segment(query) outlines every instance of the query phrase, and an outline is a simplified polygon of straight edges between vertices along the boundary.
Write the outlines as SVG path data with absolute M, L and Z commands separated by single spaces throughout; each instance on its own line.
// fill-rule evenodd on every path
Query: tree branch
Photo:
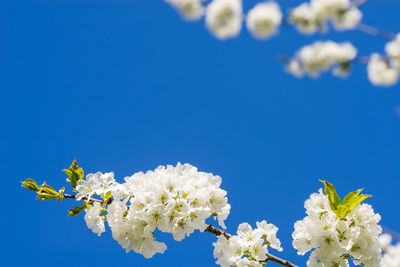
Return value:
M 213 234 L 216 236 L 224 235 L 226 239 L 230 239 L 231 238 L 231 234 L 227 233 L 227 232 L 212 225 L 208 225 L 208 227 L 203 231 L 208 232 Z M 291 267 L 299 267 L 286 260 L 281 259 L 271 254 L 267 253 L 267 257 L 268 257 L 265 261 L 265 262 L 270 261 L 277 263 L 284 266 Z M 88 200 L 87 202 L 88 204 L 92 204 L 94 202 L 98 202 L 102 204 L 103 204 L 104 201 L 96 199 L 89 199 L 86 197 L 81 198 L 84 200 Z M 76 199 L 76 196 L 74 195 L 67 194 L 63 194 L 64 198 Z M 111 203 L 113 199 L 109 199 L 107 203 L 107 205 Z
M 269 261 L 274 262 L 283 266 L 292 267 L 299 267 L 294 264 L 286 260 L 280 258 L 269 253 L 267 253 L 267 259 L 264 261 L 267 262 Z M 217 236 L 224 235 L 227 239 L 231 238 L 231 235 L 225 231 L 218 228 L 212 225 L 208 225 L 208 227 L 203 231 L 211 233 Z

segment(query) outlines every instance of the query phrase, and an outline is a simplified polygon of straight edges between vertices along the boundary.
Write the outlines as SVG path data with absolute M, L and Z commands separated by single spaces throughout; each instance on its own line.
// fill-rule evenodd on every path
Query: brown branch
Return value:
M 208 232 L 214 234 L 216 236 L 224 235 L 226 239 L 230 239 L 231 238 L 231 234 L 227 233 L 227 232 L 216 227 L 212 225 L 208 225 L 208 227 L 203 231 Z
M 299 267 L 294 264 L 286 260 L 280 258 L 269 253 L 267 253 L 267 259 L 264 261 L 267 262 L 269 261 L 274 262 L 283 266 L 292 267 Z M 211 233 L 217 236 L 224 235 L 226 239 L 232 238 L 231 237 L 231 235 L 225 231 L 218 228 L 212 225 L 208 225 L 208 227 L 203 231 Z
M 98 203 L 103 204 L 104 201 L 96 199 L 90 198 L 89 201 L 87 197 L 84 197 L 80 200 L 87 200 L 88 205 L 89 204 L 93 204 L 95 202 L 100 202 Z M 64 198 L 67 198 L 76 199 L 76 196 L 74 195 L 67 194 L 63 194 Z M 108 204 L 106 205 L 111 204 L 112 200 L 113 199 L 109 199 L 107 203 Z

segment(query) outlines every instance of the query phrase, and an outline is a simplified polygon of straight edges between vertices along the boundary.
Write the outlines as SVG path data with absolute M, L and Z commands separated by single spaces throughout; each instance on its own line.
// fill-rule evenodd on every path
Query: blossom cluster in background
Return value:
M 325 42 L 319 41 L 302 48 L 297 52 L 295 57 L 291 59 L 287 62 L 286 71 L 296 76 L 302 76 L 307 74 L 313 77 L 319 76 L 321 72 L 327 71 L 332 69 L 334 75 L 343 77 L 348 75 L 350 70 L 350 62 L 357 56 L 357 50 L 352 44 L 347 42 L 338 44 L 332 41 L 327 41 Z
M 102 198 L 110 199 L 112 196 L 112 203 L 107 206 L 106 203 L 101 207 L 99 202 L 95 202 L 91 207 L 86 208 L 85 220 L 89 228 L 98 235 L 105 231 L 104 220 L 110 226 L 113 238 L 128 252 L 132 250 L 143 255 L 148 259 L 156 253 L 163 253 L 166 249 L 166 245 L 155 238 L 156 230 L 172 234 L 175 240 L 180 241 L 196 230 L 204 231 L 207 226 L 205 221 L 211 216 L 217 219 L 221 226 L 225 228 L 224 221 L 230 213 L 230 206 L 227 202 L 226 191 L 220 189 L 221 178 L 208 173 L 200 172 L 194 167 L 188 164 L 179 164 L 175 167 L 170 165 L 166 167 L 161 166 L 154 171 L 140 172 L 125 178 L 125 183 L 120 184 L 115 181 L 112 173 L 103 174 L 99 173 L 86 175 L 86 180 L 79 180 L 76 188 L 79 199 L 86 198 L 88 203 L 93 194 L 102 195 Z
M 348 0 L 312 0 L 308 3 L 303 3 L 297 7 L 292 9 L 290 13 L 290 22 L 293 23 L 300 32 L 308 34 L 314 33 L 317 31 L 326 31 L 328 26 L 328 22 L 331 22 L 336 30 L 347 30 L 352 29 L 358 25 L 362 17 L 361 11 L 356 7 L 351 6 L 351 2 Z
M 242 267 L 246 266 L 261 267 L 267 259 L 268 248 L 273 248 L 279 251 L 282 251 L 281 244 L 276 235 L 278 228 L 272 224 L 268 224 L 264 219 L 262 222 L 256 222 L 257 228 L 253 229 L 248 223 L 244 223 L 240 224 L 237 231 L 237 235 L 232 236 L 228 239 L 223 235 L 219 236 L 217 242 L 213 243 L 214 248 L 214 257 L 217 258 L 216 263 L 224 267 L 235 266 Z
M 399 243 L 395 245 L 392 244 L 392 238 L 390 234 L 385 233 L 381 235 L 379 239 L 382 251 L 383 251 L 383 255 L 381 265 L 381 267 L 400 267 L 400 243 Z
M 180 14 L 187 20 L 196 20 L 201 19 L 205 14 L 205 22 L 207 27 L 213 35 L 219 39 L 226 39 L 236 37 L 240 32 L 242 28 L 243 20 L 245 20 L 249 31 L 256 39 L 267 39 L 276 33 L 282 21 L 283 16 L 279 6 L 273 1 L 257 3 L 248 13 L 246 17 L 243 13 L 242 0 L 212 0 L 207 6 L 203 6 L 203 0 L 164 0 L 177 9 Z
M 381 252 L 378 237 L 382 230 L 378 223 L 381 218 L 379 214 L 375 214 L 371 206 L 367 204 L 357 205 L 347 216 L 340 218 L 332 209 L 328 195 L 324 194 L 320 188 L 319 193 L 313 193 L 305 203 L 307 216 L 303 220 L 295 222 L 295 230 L 292 235 L 293 237 L 293 245 L 297 250 L 299 255 L 303 255 L 312 250 L 306 266 L 349 266 L 347 261 L 351 260 L 354 264 L 375 267 L 379 266 Z
M 311 34 L 317 32 L 326 32 L 331 24 L 335 30 L 348 30 L 356 28 L 361 22 L 362 14 L 357 5 L 349 0 L 311 0 L 289 10 L 288 18 L 284 18 L 279 5 L 273 1 L 265 1 L 258 3 L 245 14 L 242 5 L 242 0 L 213 0 L 209 2 L 202 0 L 164 0 L 177 9 L 185 20 L 198 20 L 205 17 L 205 25 L 216 38 L 223 40 L 238 36 L 242 28 L 243 21 L 245 21 L 248 30 L 254 38 L 264 40 L 269 38 L 277 33 L 281 24 L 293 25 L 300 33 Z M 303 47 L 294 59 L 286 60 L 286 70 L 297 77 L 302 77 L 306 74 L 313 78 L 319 77 L 320 72 L 332 69 L 335 76 L 348 77 L 351 65 L 355 63 L 364 63 L 368 64 L 367 68 L 368 78 L 373 85 L 380 86 L 392 86 L 398 82 L 400 74 L 400 33 L 396 38 L 386 45 L 386 57 L 375 53 L 370 56 L 367 61 L 363 60 L 354 60 L 358 50 L 348 43 L 338 44 L 330 41 L 317 43 Z
M 393 85 L 398 82 L 399 77 L 400 73 L 400 34 L 397 34 L 396 38 L 392 41 L 386 44 L 385 48 L 386 56 L 382 56 L 376 53 L 372 55 L 368 64 L 368 75 L 369 79 L 373 84 L 381 86 L 389 86 Z

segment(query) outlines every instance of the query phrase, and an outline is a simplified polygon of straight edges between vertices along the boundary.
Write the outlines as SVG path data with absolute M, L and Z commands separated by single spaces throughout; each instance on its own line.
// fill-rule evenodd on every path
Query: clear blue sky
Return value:
M 277 53 L 291 55 L 301 46 L 317 39 L 351 40 L 363 56 L 375 51 L 382 52 L 386 41 L 354 31 L 308 37 L 299 35 L 292 28 L 283 28 L 279 36 L 267 42 L 254 41 L 244 28 L 239 38 L 223 42 L 216 40 L 205 29 L 204 22 L 186 23 L 163 0 L 2 0 L 0 4 L 0 66 L 1 100 L 0 163 L 2 167 L 2 202 L 0 213 L 1 266 L 213 266 L 212 244 L 215 238 L 207 233 L 197 233 L 181 242 L 174 242 L 168 235 L 165 239 L 169 250 L 146 261 L 141 255 L 125 252 L 111 237 L 110 230 L 99 238 L 86 227 L 83 217 L 67 218 L 67 210 L 77 203 L 67 200 L 61 203 L 36 201 L 34 193 L 21 189 L 20 181 L 28 177 L 59 187 L 66 185 L 63 170 L 75 157 L 86 172 L 114 171 L 118 180 L 141 170 L 155 169 L 160 164 L 192 163 L 201 170 L 220 175 L 232 206 L 231 213 L 227 221 L 228 230 L 234 233 L 239 223 L 246 221 L 253 225 L 258 220 L 266 219 L 280 228 L 278 236 L 283 243 L 284 252 L 276 254 L 305 267 L 306 258 L 299 257 L 291 247 L 291 235 L 294 221 L 304 218 L 303 202 L 321 186 L 317 179 L 325 178 L 334 183 L 341 195 L 361 187 L 374 196 L 367 201 L 383 216 L 382 224 L 399 232 L 400 152 L 400 118 L 394 111 L 400 103 L 400 86 L 381 88 L 371 86 L 367 80 L 365 66 L 356 66 L 350 79 L 342 80 L 325 75 L 319 80 L 297 79 L 285 74 L 276 58 Z M 400 4 L 399 0 L 373 0 L 362 8 L 365 17 L 363 22 L 395 32 L 400 32 L 398 13 Z M 301 2 L 293 0 L 282 1 L 285 9 Z M 256 1 L 244 2 L 245 11 Z

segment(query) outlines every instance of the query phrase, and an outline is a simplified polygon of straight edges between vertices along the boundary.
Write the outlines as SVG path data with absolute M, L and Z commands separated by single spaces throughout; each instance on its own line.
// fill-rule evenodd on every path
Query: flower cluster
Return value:
M 375 213 L 370 205 L 366 204 L 361 204 L 356 206 L 345 216 L 341 219 L 332 209 L 332 205 L 327 195 L 323 194 L 322 189 L 317 193 L 312 194 L 305 204 L 307 216 L 302 220 L 295 223 L 295 230 L 292 235 L 294 240 L 293 245 L 298 251 L 298 255 L 304 255 L 309 251 L 313 250 L 307 263 L 307 266 L 320 266 L 327 267 L 335 266 L 340 267 L 349 266 L 347 261 L 352 260 L 354 264 L 375 267 L 379 266 L 380 258 L 380 247 L 378 237 L 382 230 L 378 223 L 380 220 L 380 215 Z M 354 197 L 351 193 L 344 199 Z
M 101 206 L 102 205 L 98 202 L 94 202 L 93 206 L 89 206 L 85 209 L 86 213 L 84 219 L 89 229 L 90 229 L 99 236 L 105 231 L 104 217 L 99 215 L 102 213 Z
M 268 248 L 270 247 L 282 252 L 281 244 L 276 235 L 278 228 L 272 224 L 268 224 L 265 220 L 261 222 L 256 222 L 258 228 L 254 229 L 247 223 L 240 224 L 237 231 L 237 235 L 232 236 L 228 239 L 223 235 L 219 236 L 217 242 L 213 243 L 214 247 L 214 257 L 217 258 L 216 263 L 224 267 L 233 266 L 243 267 L 246 266 L 261 267 L 267 259 Z
M 78 200 L 80 200 L 85 197 L 85 198 L 90 199 L 94 195 L 101 195 L 111 190 L 110 187 L 111 185 L 115 184 L 114 173 L 112 172 L 103 174 L 100 172 L 93 174 L 89 174 L 86 176 L 86 180 L 80 180 L 77 182 L 76 191 L 77 191 L 76 198 Z
M 384 253 L 382 258 L 381 267 L 400 267 L 400 244 L 394 245 L 392 245 L 392 239 L 391 235 L 387 234 L 382 234 L 379 239 L 381 246 L 381 248 Z
M 295 24 L 295 25 L 300 32 L 309 34 L 314 33 L 317 31 L 326 31 L 327 27 L 327 22 L 332 22 L 333 26 L 338 30 L 345 30 L 354 28 L 360 21 L 362 17 L 362 14 L 358 8 L 351 6 L 350 0 L 311 0 L 310 3 L 304 3 L 293 9 L 292 10 L 290 16 L 290 21 Z
M 141 172 L 125 178 L 125 183 L 121 184 L 115 182 L 112 175 L 99 173 L 87 175 L 86 180 L 79 180 L 76 189 L 80 198 L 89 197 L 93 194 L 102 194 L 104 202 L 102 207 L 97 201 L 86 212 L 85 220 L 92 231 L 100 235 L 104 230 L 103 218 L 105 217 L 112 231 L 113 238 L 128 252 L 132 250 L 143 255 L 148 259 L 156 253 L 163 253 L 166 249 L 166 245 L 155 240 L 154 234 L 157 229 L 162 232 L 171 233 L 177 242 L 188 236 L 196 230 L 204 231 L 207 226 L 206 221 L 211 215 L 218 220 L 219 225 L 225 228 L 224 221 L 230 213 L 230 206 L 227 202 L 226 191 L 220 189 L 221 178 L 208 173 L 200 172 L 194 167 L 188 164 L 179 164 L 175 167 L 169 165 L 165 167 L 161 166 L 153 171 Z M 111 204 L 107 205 L 106 199 L 112 198 Z
M 255 38 L 262 39 L 266 39 L 275 34 L 282 20 L 282 14 L 279 6 L 274 2 L 264 2 L 258 4 L 252 9 L 249 12 L 247 16 L 246 23 L 248 29 L 252 34 Z
M 205 14 L 205 21 L 207 27 L 213 35 L 219 39 L 225 39 L 235 37 L 240 33 L 244 16 L 242 6 L 242 0 L 214 0 L 209 3 L 206 8 L 202 4 L 203 0 L 165 0 L 178 10 L 185 19 L 191 20 L 200 19 Z M 258 4 L 250 10 L 247 16 L 246 21 L 247 28 L 254 37 L 260 39 L 267 39 L 276 33 L 278 28 L 282 21 L 282 14 L 279 6 L 274 2 L 263 2 Z
M 382 86 L 389 86 L 395 84 L 399 80 L 400 72 L 400 34 L 398 34 L 394 40 L 386 44 L 385 49 L 387 56 L 381 56 L 375 53 L 371 56 L 367 66 L 369 80 L 375 85 Z
M 224 40 L 238 36 L 242 28 L 243 21 L 245 21 L 248 30 L 255 39 L 265 40 L 276 34 L 283 20 L 286 24 L 294 25 L 301 33 L 312 34 L 318 31 L 322 32 L 327 31 L 329 25 L 333 25 L 336 30 L 342 30 L 355 29 L 359 24 L 359 29 L 366 33 L 391 39 L 391 34 L 365 25 L 361 25 L 362 14 L 358 7 L 364 3 L 347 0 L 311 0 L 291 9 L 288 19 L 284 19 L 279 5 L 272 0 L 258 3 L 245 14 L 242 5 L 242 0 L 212 0 L 207 5 L 205 0 L 164 0 L 175 8 L 186 20 L 197 20 L 205 16 L 205 23 L 207 28 L 217 39 Z M 299 51 L 295 59 L 285 60 L 287 71 L 297 77 L 302 77 L 306 74 L 317 78 L 321 72 L 332 69 L 335 76 L 342 77 L 347 77 L 350 72 L 351 62 L 355 58 L 357 51 L 354 46 L 349 43 L 339 44 L 329 41 L 327 42 L 317 42 L 312 45 L 306 46 Z M 376 86 L 391 86 L 397 83 L 400 77 L 400 33 L 394 39 L 386 45 L 386 55 L 384 56 L 374 53 L 369 58 L 365 57 L 355 61 L 363 64 L 368 63 L 367 69 L 369 81 Z
M 211 32 L 219 39 L 224 39 L 237 36 L 241 30 L 242 24 L 242 4 L 241 0 L 214 0 L 207 6 L 206 17 L 206 25 Z
M 295 58 L 288 60 L 286 67 L 286 71 L 298 77 L 300 77 L 307 74 L 313 77 L 317 77 L 321 74 L 319 73 L 333 69 L 333 74 L 337 76 L 346 76 L 350 70 L 350 61 L 354 59 L 357 54 L 357 50 L 352 44 L 347 42 L 343 43 L 336 43 L 332 41 L 319 41 L 302 48 L 297 52 Z

